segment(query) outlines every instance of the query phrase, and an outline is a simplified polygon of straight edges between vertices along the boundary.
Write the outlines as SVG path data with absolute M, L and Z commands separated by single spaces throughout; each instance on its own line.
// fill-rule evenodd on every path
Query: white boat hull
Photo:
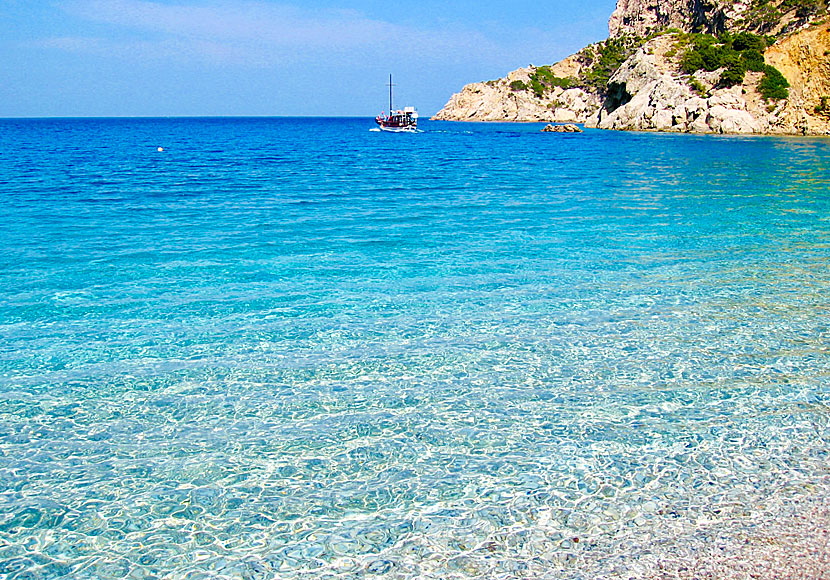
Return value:
M 386 127 L 380 126 L 379 130 L 384 132 L 405 133 L 413 133 L 418 132 L 417 128 L 413 126 L 405 127 Z

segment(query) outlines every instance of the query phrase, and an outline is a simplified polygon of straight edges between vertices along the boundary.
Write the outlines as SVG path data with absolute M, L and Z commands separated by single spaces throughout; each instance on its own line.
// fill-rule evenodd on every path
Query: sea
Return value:
M 830 501 L 830 138 L 658 134 L 588 130 L 578 134 L 541 133 L 542 125 L 421 122 L 419 134 L 378 133 L 371 118 L 0 119 L 0 580 L 16 579 L 583 579 L 634 577 L 679 554 L 692 557 L 711 545 L 733 546 L 791 513 L 801 501 Z

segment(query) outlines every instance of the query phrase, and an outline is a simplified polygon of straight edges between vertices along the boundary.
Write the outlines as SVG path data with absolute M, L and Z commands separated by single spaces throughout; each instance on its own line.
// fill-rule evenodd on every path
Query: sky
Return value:
M 388 108 L 388 75 L 394 74 L 396 106 L 415 105 L 423 116 L 433 114 L 467 83 L 498 78 L 521 66 L 551 64 L 590 43 L 607 38 L 607 21 L 614 7 L 615 0 L 514 0 L 508 3 L 491 0 L 422 0 L 408 4 L 375 0 L 237 0 L 0 0 L 0 117 L 179 116 L 373 116 Z

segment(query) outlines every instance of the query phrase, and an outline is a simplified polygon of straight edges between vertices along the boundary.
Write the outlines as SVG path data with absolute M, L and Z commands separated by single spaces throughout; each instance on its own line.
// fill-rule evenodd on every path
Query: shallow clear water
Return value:
M 539 133 L 540 125 L 423 123 L 423 134 L 370 133 L 371 120 L 355 119 L 0 120 L 0 578 L 473 578 L 590 578 L 621 573 L 641 559 L 722 529 L 737 535 L 751 525 L 753 511 L 786 499 L 827 493 L 830 405 L 830 141 L 823 139 L 705 137 L 588 131 L 579 135 Z

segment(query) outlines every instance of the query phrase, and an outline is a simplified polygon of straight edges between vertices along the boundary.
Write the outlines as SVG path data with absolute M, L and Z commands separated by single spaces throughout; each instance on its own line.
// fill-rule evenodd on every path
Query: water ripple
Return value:
M 0 578 L 474 578 L 585 578 L 622 576 L 635 559 L 657 557 L 680 539 L 688 546 L 701 545 L 714 532 L 737 540 L 764 513 L 782 513 L 788 499 L 827 495 L 830 406 L 828 222 L 828 150 L 825 140 L 723 138 L 588 131 L 564 147 L 531 126 L 432 124 L 406 140 L 368 132 L 363 120 L 219 119 L 1 121 L 0 145 L 13 140 L 17 155 L 1 157 L 0 258 Z M 91 134 L 107 145 L 88 151 Z

